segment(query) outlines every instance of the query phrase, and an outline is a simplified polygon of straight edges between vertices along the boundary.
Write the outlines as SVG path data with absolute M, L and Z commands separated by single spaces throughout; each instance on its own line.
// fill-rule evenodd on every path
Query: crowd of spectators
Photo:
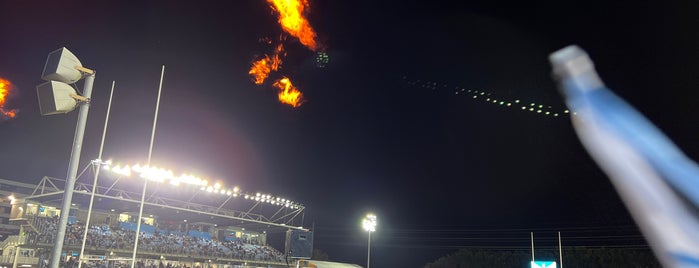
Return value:
M 226 258 L 244 260 L 271 261 L 282 262 L 284 258 L 281 252 L 267 245 L 260 245 L 239 239 L 220 241 L 214 238 L 191 236 L 185 233 L 167 233 L 156 230 L 152 232 L 140 231 L 138 247 L 139 252 L 146 252 L 204 258 Z M 98 226 L 90 226 L 85 244 L 86 248 L 104 249 L 108 251 L 113 250 L 128 250 L 133 248 L 136 232 L 117 226 L 100 225 Z M 36 217 L 31 221 L 37 232 L 27 236 L 32 241 L 44 244 L 53 244 L 58 222 L 58 218 Z M 85 228 L 83 224 L 78 221 L 67 226 L 64 245 L 81 246 Z

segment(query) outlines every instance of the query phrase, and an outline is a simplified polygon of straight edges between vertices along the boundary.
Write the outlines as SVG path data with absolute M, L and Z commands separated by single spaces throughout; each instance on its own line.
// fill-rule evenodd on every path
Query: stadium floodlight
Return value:
M 371 233 L 375 231 L 376 229 L 377 223 L 377 219 L 376 215 L 372 214 L 368 214 L 363 220 L 362 222 L 362 226 L 364 230 L 368 232 L 368 241 L 367 262 L 367 268 L 371 267 L 370 266 L 370 255 Z
M 376 216 L 373 214 L 368 214 L 364 219 L 362 223 L 364 230 L 370 233 L 375 231 L 376 230 L 377 220 Z
M 133 176 L 142 178 L 149 181 L 163 183 L 178 187 L 193 186 L 204 192 L 229 196 L 235 198 L 239 197 L 258 202 L 294 209 L 302 209 L 302 205 L 291 200 L 270 194 L 258 192 L 254 194 L 242 191 L 238 186 L 229 187 L 220 182 L 209 183 L 207 180 L 185 173 L 176 176 L 173 171 L 158 167 L 138 164 L 133 166 L 117 164 L 110 160 L 107 162 L 101 162 L 103 169 L 122 176 L 131 177 Z M 98 162 L 101 160 L 97 159 L 92 162 Z
M 87 118 L 89 110 L 91 93 L 95 77 L 95 71 L 84 67 L 74 54 L 64 47 L 49 53 L 41 78 L 48 82 L 37 86 L 37 94 L 42 115 L 48 115 L 71 112 L 76 106 L 80 105 L 78 119 L 65 186 L 62 206 L 57 229 L 55 243 L 49 264 L 50 268 L 58 268 L 59 266 L 71 203 L 72 196 L 78 168 Z M 78 95 L 70 85 L 82 79 L 85 78 L 83 96 Z

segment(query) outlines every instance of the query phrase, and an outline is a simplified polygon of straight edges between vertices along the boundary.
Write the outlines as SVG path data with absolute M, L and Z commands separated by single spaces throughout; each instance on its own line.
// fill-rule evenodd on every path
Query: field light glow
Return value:
M 254 195 L 246 193 L 241 193 L 241 189 L 237 186 L 229 188 L 219 182 L 210 185 L 207 180 L 198 177 L 190 174 L 184 174 L 177 176 L 172 170 L 156 167 L 136 164 L 132 166 L 128 165 L 112 164 L 111 160 L 104 162 L 97 160 L 92 161 L 100 161 L 104 169 L 118 175 L 129 177 L 133 176 L 160 183 L 167 183 L 174 186 L 193 186 L 205 192 L 235 197 L 242 196 L 247 200 L 253 200 L 259 202 L 273 204 L 278 206 L 282 206 L 293 209 L 300 209 L 301 205 L 284 198 L 274 196 L 270 194 L 265 194 L 258 192 Z
M 363 220 L 362 222 L 362 226 L 364 230 L 370 232 L 374 232 L 376 229 L 377 223 L 377 219 L 376 215 L 372 214 L 368 214 Z

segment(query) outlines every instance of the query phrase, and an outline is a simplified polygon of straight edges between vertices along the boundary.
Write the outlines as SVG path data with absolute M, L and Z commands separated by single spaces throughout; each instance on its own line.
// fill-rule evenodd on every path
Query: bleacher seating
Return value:
M 139 242 L 139 252 L 146 252 L 162 254 L 174 254 L 193 257 L 216 258 L 226 258 L 242 260 L 249 260 L 282 262 L 284 258 L 281 252 L 271 247 L 247 243 L 239 239 L 231 241 L 220 241 L 211 238 L 210 233 L 191 229 L 188 233 L 158 229 L 151 225 L 142 224 L 140 229 Z M 137 224 L 121 222 L 118 226 L 111 227 L 106 225 L 96 226 L 91 226 L 87 233 L 86 246 L 107 251 L 118 249 L 125 250 L 133 248 Z M 58 218 L 36 217 L 32 223 L 39 232 L 35 238 L 39 244 L 54 244 L 56 226 L 58 222 Z M 64 245 L 69 246 L 74 245 L 81 246 L 84 227 L 79 221 L 68 225 L 65 238 Z

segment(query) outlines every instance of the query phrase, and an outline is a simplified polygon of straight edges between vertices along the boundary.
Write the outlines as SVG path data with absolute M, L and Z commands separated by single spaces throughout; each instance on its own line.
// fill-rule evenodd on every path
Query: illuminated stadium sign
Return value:
M 531 263 L 530 267 L 533 268 L 555 268 L 557 267 L 556 262 L 546 261 L 531 261 Z

